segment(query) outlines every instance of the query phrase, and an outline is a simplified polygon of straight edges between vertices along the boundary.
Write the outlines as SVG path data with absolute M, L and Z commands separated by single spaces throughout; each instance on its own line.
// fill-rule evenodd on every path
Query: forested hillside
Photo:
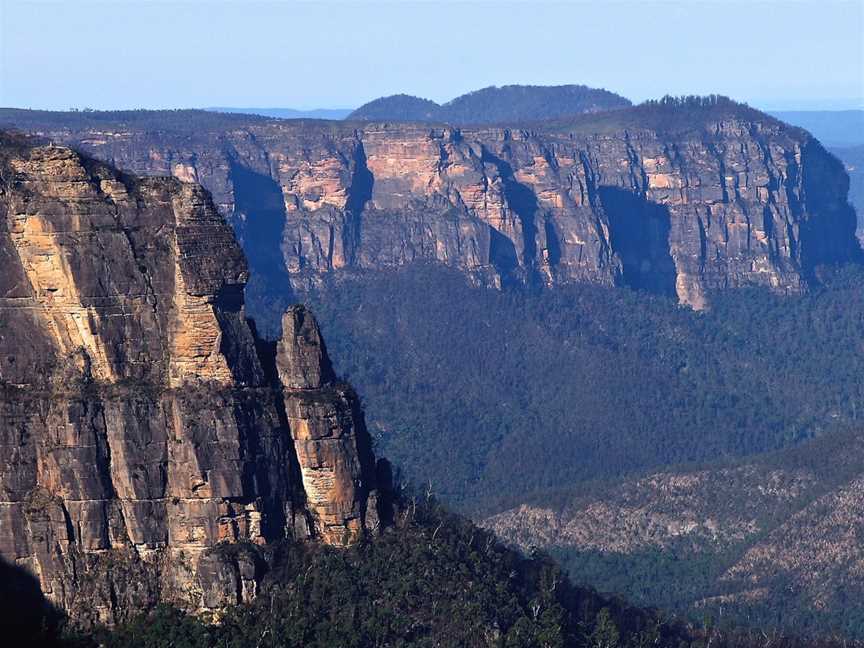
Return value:
M 251 605 L 233 607 L 216 617 L 195 617 L 165 606 L 114 628 L 100 628 L 93 632 L 55 631 L 49 625 L 29 636 L 29 645 L 49 644 L 55 648 L 160 648 L 167 646 L 190 648 L 304 648 L 410 646 L 454 648 L 646 648 L 650 646 L 684 648 L 723 646 L 746 648 L 769 645 L 781 648 L 841 646 L 840 639 L 796 640 L 775 631 L 751 629 L 706 617 L 694 625 L 657 610 L 633 607 L 620 598 L 599 595 L 591 589 L 575 587 L 550 559 L 539 553 L 527 558 L 500 545 L 490 533 L 446 512 L 432 500 L 422 494 L 405 497 L 397 525 L 378 538 L 347 550 L 287 543 L 274 548 L 273 571 L 265 576 L 260 594 Z M 224 551 L 236 551 L 238 547 L 225 544 Z
M 864 370 L 864 294 L 861 271 L 850 267 L 824 279 L 829 285 L 799 297 L 782 297 L 758 290 L 716 295 L 713 309 L 698 314 L 667 299 L 623 289 L 579 285 L 545 292 L 477 290 L 457 274 L 437 267 L 416 266 L 401 272 L 362 275 L 362 279 L 330 282 L 309 297 L 320 318 L 338 371 L 350 378 L 365 401 L 371 430 L 382 450 L 418 482 L 431 483 L 436 493 L 463 510 L 488 513 L 523 500 L 532 493 L 688 462 L 709 462 L 793 446 L 856 423 L 862 415 L 861 375 Z
M 700 645 L 707 628 L 691 627 L 657 611 L 631 607 L 618 598 L 604 597 L 591 590 L 574 587 L 549 558 L 539 554 L 528 558 L 501 545 L 492 534 L 445 510 L 426 494 L 403 491 L 395 524 L 380 536 L 348 549 L 337 549 L 287 541 L 269 549 L 271 570 L 264 576 L 260 593 L 252 604 L 235 606 L 215 615 L 191 616 L 167 605 L 137 616 L 114 628 L 103 627 L 83 632 L 48 615 L 42 625 L 21 626 L 30 631 L 30 646 L 42 643 L 65 648 L 117 648 L 179 646 L 187 648 L 230 647 L 283 648 L 397 646 L 549 647 L 594 646 Z M 226 544 L 220 548 L 225 552 L 256 552 L 255 548 Z M 0 618 L 6 624 L 16 621 L 4 616 Z
M 860 512 L 864 439 L 857 424 L 839 430 L 794 448 L 744 460 L 718 462 L 712 465 L 671 468 L 613 483 L 581 484 L 532 497 L 525 504 L 487 519 L 484 523 L 506 539 L 526 549 L 538 546 L 557 557 L 578 582 L 591 583 L 605 591 L 622 593 L 635 602 L 655 605 L 699 618 L 706 614 L 741 619 L 763 627 L 776 625 L 802 633 L 842 632 L 845 636 L 864 637 L 864 592 L 854 566 L 864 561 L 864 519 Z
M 857 588 L 849 566 L 864 558 L 857 549 L 864 527 L 853 501 L 861 473 L 858 439 L 862 413 L 864 357 L 864 272 L 854 266 L 820 273 L 824 285 L 800 296 L 780 296 L 759 290 L 713 295 L 711 309 L 699 314 L 663 298 L 625 289 L 579 286 L 536 292 L 514 289 L 501 292 L 472 288 L 456 273 L 432 266 L 416 266 L 400 272 L 370 274 L 325 284 L 309 297 L 320 316 L 337 370 L 350 377 L 364 399 L 370 427 L 380 450 L 412 477 L 456 507 L 483 519 L 504 537 L 526 549 L 540 545 L 562 560 L 576 581 L 690 615 L 725 614 L 734 620 L 810 633 L 864 634 L 864 610 L 851 603 Z M 795 549 L 783 539 L 800 535 Z M 820 538 L 808 548 L 807 534 Z
M 379 98 L 365 104 L 348 115 L 348 120 L 375 121 L 399 121 L 444 122 L 452 124 L 469 124 L 512 123 L 560 118 L 578 114 L 623 108 L 631 105 L 630 101 L 610 91 L 578 85 L 544 86 L 520 85 L 508 85 L 500 87 L 492 86 L 464 94 L 440 105 L 430 100 L 403 94 Z

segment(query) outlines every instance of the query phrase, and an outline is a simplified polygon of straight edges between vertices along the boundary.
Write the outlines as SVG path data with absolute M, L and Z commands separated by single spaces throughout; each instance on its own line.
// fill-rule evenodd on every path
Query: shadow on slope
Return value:
M 255 320 L 263 336 L 274 339 L 279 337 L 279 322 L 273 318 L 273 313 L 281 313 L 295 301 L 281 246 L 286 219 L 286 212 L 281 187 L 270 177 L 232 161 L 230 172 L 235 198 L 235 231 L 250 266 L 250 278 L 246 288 L 246 302 L 248 314 Z
M 634 193 L 610 186 L 600 186 L 597 192 L 609 221 L 612 250 L 619 255 L 623 263 L 623 277 L 625 284 L 631 288 L 661 295 L 675 296 L 676 269 L 669 248 L 670 214 L 666 206 L 653 203 Z
M 0 630 L 5 639 L 14 638 L 18 640 L 18 644 L 12 643 L 8 645 L 45 646 L 57 645 L 55 639 L 61 616 L 58 610 L 45 599 L 37 579 L 22 567 L 12 564 L 0 558 Z

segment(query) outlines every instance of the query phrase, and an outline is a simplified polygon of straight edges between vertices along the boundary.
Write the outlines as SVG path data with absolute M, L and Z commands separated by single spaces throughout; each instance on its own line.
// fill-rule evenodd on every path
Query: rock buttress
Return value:
M 357 396 L 349 386 L 336 380 L 318 327 L 311 313 L 304 306 L 293 306 L 282 318 L 283 335 L 277 346 L 276 364 L 283 391 L 285 409 L 299 464 L 308 508 L 312 516 L 315 534 L 328 544 L 344 546 L 358 540 L 367 528 L 377 524 L 377 513 L 374 509 L 367 511 L 370 495 L 375 490 L 375 461 Z
M 243 305 L 246 263 L 231 231 L 202 187 L 170 178 L 134 178 L 62 147 L 36 145 L 0 133 L 0 455 L 0 556 L 36 574 L 47 597 L 78 621 L 112 623 L 162 600 L 202 611 L 251 598 L 264 565 L 254 547 L 285 537 L 310 538 L 313 516 L 328 505 L 318 491 L 306 496 L 280 393 L 267 379 Z M 336 409 L 349 426 L 359 420 L 347 388 L 332 386 L 346 409 Z M 330 452 L 326 460 L 352 470 L 357 457 L 356 444 L 341 458 Z M 341 544 L 357 536 L 357 524 L 346 522 L 350 538 L 321 532 L 322 540 Z M 344 509 L 343 491 L 333 491 L 335 512 Z M 359 491 L 350 497 L 360 511 L 366 504 Z M 304 411 L 321 412 L 311 403 Z M 225 552 L 224 546 L 247 547 Z

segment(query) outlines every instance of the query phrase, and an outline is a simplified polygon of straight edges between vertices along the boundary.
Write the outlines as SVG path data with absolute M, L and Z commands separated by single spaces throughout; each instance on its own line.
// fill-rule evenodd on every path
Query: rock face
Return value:
M 283 317 L 283 337 L 277 345 L 276 367 L 283 390 L 285 410 L 293 439 L 308 504 L 316 529 L 325 542 L 335 545 L 348 545 L 359 539 L 363 532 L 370 478 L 375 474 L 373 458 L 358 399 L 349 386 L 336 381 L 316 322 L 304 306 L 293 306 Z
M 673 296 L 697 309 L 707 306 L 711 290 L 760 285 L 785 293 L 798 292 L 814 279 L 817 264 L 857 261 L 861 252 L 855 237 L 855 213 L 847 203 L 848 179 L 839 162 L 808 134 L 730 100 L 716 99 L 629 108 L 528 128 L 462 128 L 414 124 L 297 122 L 234 118 L 221 126 L 199 113 L 163 116 L 175 120 L 172 129 L 99 117 L 99 126 L 62 114 L 3 111 L 0 120 L 76 146 L 125 169 L 198 181 L 211 190 L 219 207 L 232 222 L 250 260 L 254 286 L 270 299 L 335 271 L 390 267 L 417 261 L 434 261 L 461 269 L 476 282 L 495 286 L 520 281 L 550 286 L 570 282 L 621 284 Z
M 280 381 L 285 390 L 319 390 L 335 382 L 335 376 L 316 322 L 306 308 L 298 305 L 289 309 L 283 316 L 283 329 L 291 334 L 284 336 L 277 345 L 277 356 L 276 363 Z
M 276 361 L 245 318 L 243 294 L 248 269 L 239 246 L 203 188 L 171 178 L 134 178 L 60 146 L 38 146 L 0 133 L 0 482 L 0 557 L 27 568 L 38 577 L 47 597 L 82 622 L 112 622 L 163 599 L 205 611 L 250 598 L 266 565 L 257 547 L 288 536 L 344 545 L 363 533 L 368 497 L 374 486 L 374 461 L 356 400 L 334 380 L 313 319 L 306 311 L 291 311 L 287 317 L 301 318 L 280 343 L 280 383 L 267 368 Z

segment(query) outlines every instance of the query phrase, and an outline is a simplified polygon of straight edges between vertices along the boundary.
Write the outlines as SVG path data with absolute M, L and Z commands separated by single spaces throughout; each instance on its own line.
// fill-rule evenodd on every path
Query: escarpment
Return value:
M 103 116 L 98 127 L 77 116 L 74 128 L 64 126 L 64 114 L 5 111 L 0 120 L 82 148 L 127 170 L 199 181 L 211 190 L 221 211 L 231 220 L 250 261 L 253 279 L 270 298 L 313 283 L 326 273 L 397 266 L 420 260 L 433 261 L 461 269 L 477 283 L 499 286 L 511 282 L 552 286 L 572 282 L 626 285 L 672 296 L 698 309 L 707 305 L 711 290 L 760 285 L 783 293 L 797 293 L 813 281 L 818 264 L 859 261 L 854 212 L 847 203 L 848 179 L 839 162 L 808 134 L 730 100 L 634 107 L 522 128 L 487 127 L 469 128 L 403 123 L 331 123 L 234 118 L 220 128 L 201 112 L 174 118 L 172 130 L 130 120 L 113 125 Z
M 63 147 L 37 145 L 0 133 L 0 488 L 0 557 L 37 575 L 46 597 L 81 622 L 113 622 L 163 600 L 204 611 L 252 598 L 267 566 L 263 546 L 286 537 L 348 545 L 377 523 L 374 458 L 358 405 L 349 388 L 336 382 L 310 312 L 297 308 L 285 317 L 301 319 L 303 326 L 287 326 L 278 354 L 259 339 L 245 316 L 243 293 L 248 271 L 240 248 L 204 188 L 172 178 L 135 178 Z

